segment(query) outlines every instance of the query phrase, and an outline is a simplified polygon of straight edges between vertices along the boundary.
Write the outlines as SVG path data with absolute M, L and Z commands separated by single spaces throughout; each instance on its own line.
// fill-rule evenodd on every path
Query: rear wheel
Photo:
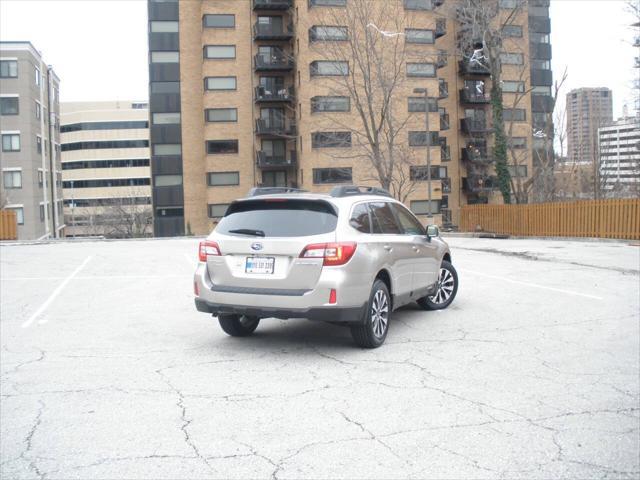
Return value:
M 386 338 L 391 311 L 391 304 L 389 292 L 385 283 L 380 280 L 376 280 L 373 285 L 363 324 L 351 326 L 351 333 L 354 340 L 357 345 L 364 348 L 376 348 L 383 344 Z
M 453 301 L 457 293 L 458 285 L 458 278 L 456 270 L 451 263 L 445 260 L 440 267 L 436 293 L 434 295 L 421 298 L 417 302 L 424 310 L 437 310 L 447 308 Z
M 259 323 L 260 319 L 256 317 L 243 315 L 229 314 L 220 314 L 218 318 L 220 325 L 224 332 L 231 336 L 240 337 L 251 335 L 256 329 Z

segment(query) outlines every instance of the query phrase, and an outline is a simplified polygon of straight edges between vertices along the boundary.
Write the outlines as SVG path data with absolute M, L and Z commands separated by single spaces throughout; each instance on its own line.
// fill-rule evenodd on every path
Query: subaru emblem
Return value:
M 252 249 L 256 251 L 262 250 L 263 246 L 261 243 L 257 242 L 251 244 L 251 249 Z

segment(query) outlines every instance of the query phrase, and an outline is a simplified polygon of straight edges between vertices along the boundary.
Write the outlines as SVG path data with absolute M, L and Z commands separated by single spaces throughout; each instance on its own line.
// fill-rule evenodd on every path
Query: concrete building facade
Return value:
M 59 121 L 59 95 L 60 81 L 52 67 L 47 65 L 42 56 L 30 42 L 0 42 L 0 131 L 2 142 L 0 153 L 0 167 L 2 174 L 0 185 L 1 208 L 15 210 L 18 222 L 18 239 L 35 239 L 59 237 L 63 232 Z
M 151 164 L 155 235 L 208 234 L 233 199 L 244 196 L 253 186 L 285 186 L 326 193 L 338 183 L 379 185 L 364 142 L 358 99 L 338 80 L 359 67 L 355 58 L 337 53 L 353 33 L 365 38 L 378 34 L 383 41 L 391 41 L 382 23 L 349 32 L 347 9 L 353 0 L 208 0 L 187 2 L 148 0 Z M 378 4 L 395 12 L 393 29 L 401 35 L 403 52 L 402 78 L 389 107 L 404 127 L 397 139 L 397 150 L 412 160 L 402 166 L 403 175 L 413 187 L 401 198 L 425 223 L 456 224 L 462 204 L 502 202 L 491 165 L 490 76 L 488 70 L 470 62 L 471 52 L 459 55 L 455 0 L 394 0 Z M 499 20 L 511 18 L 510 28 L 504 32 L 505 53 L 501 56 L 505 111 L 511 140 L 520 164 L 510 167 L 511 174 L 525 181 L 533 174 L 534 128 L 548 128 L 551 86 L 548 0 L 526 2 L 499 0 Z M 426 152 L 430 148 L 432 203 L 428 204 Z M 426 113 L 424 95 L 415 89 L 426 89 L 429 99 Z
M 604 197 L 638 197 L 640 193 L 640 117 L 626 117 L 618 120 L 609 125 L 598 129 L 599 165 L 600 188 Z
M 609 124 L 613 121 L 612 91 L 607 88 L 580 88 L 569 91 L 566 96 L 566 108 L 568 161 L 576 163 L 583 163 L 587 162 L 596 165 L 598 137 L 598 128 Z
M 62 175 L 64 198 L 64 212 L 67 236 L 139 237 L 152 235 L 152 215 L 151 204 L 148 102 L 112 101 L 108 102 L 70 102 L 61 104 Z

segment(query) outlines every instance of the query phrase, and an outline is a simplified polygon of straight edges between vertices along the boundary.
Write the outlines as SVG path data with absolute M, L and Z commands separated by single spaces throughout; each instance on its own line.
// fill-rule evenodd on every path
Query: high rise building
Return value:
M 129 237 L 150 236 L 152 232 L 148 114 L 148 103 L 128 101 L 97 102 L 66 102 L 61 104 L 61 128 L 62 172 L 64 199 L 64 212 L 67 236 L 88 236 Z
M 640 193 L 640 117 L 625 117 L 619 119 L 610 125 L 599 128 L 598 133 L 599 157 L 599 182 L 602 195 L 606 197 L 638 197 Z
M 597 133 L 599 128 L 612 122 L 613 117 L 612 100 L 612 91 L 607 88 L 578 88 L 570 91 L 566 96 L 567 141 L 568 153 L 567 157 L 569 162 L 578 163 L 590 163 L 596 166 L 597 148 Z
M 2 181 L 0 185 L 0 208 L 16 211 L 18 226 L 18 239 L 35 239 L 59 237 L 63 234 L 59 131 L 59 91 L 60 81 L 52 67 L 46 64 L 42 56 L 30 42 L 4 42 L 0 43 L 0 129 L 2 144 L 0 155 L 0 167 L 2 171 Z
M 198 1 L 148 0 L 151 164 L 155 235 L 207 234 L 233 199 L 243 196 L 254 186 L 286 186 L 324 192 L 341 183 L 378 185 L 385 163 L 375 165 L 376 152 L 370 139 L 388 126 L 383 125 L 376 131 L 364 126 L 380 109 L 389 108 L 402 130 L 394 139 L 392 154 L 401 157 L 391 188 L 426 223 L 457 224 L 462 204 L 502 202 L 492 164 L 490 73 L 470 50 L 460 54 L 455 0 L 237 0 L 208 0 Z M 519 160 L 509 167 L 511 175 L 523 184 L 533 175 L 532 160 L 536 146 L 535 130 L 549 128 L 551 87 L 548 0 L 494 0 L 498 21 L 510 20 L 502 32 L 504 49 L 500 56 L 510 155 Z M 370 104 L 357 93 L 369 64 L 378 80 L 394 68 L 389 56 L 383 57 L 392 64 L 376 65 L 374 57 L 380 52 L 380 41 L 403 53 L 391 102 L 381 105 L 379 91 L 389 86 L 388 81 L 373 84 Z M 393 15 L 372 14 L 362 25 L 354 21 L 354 12 L 366 4 L 393 11 Z M 347 51 L 353 34 L 370 46 L 368 60 L 365 46 L 355 56 Z M 343 79 L 354 78 L 357 84 L 352 90 Z M 431 204 L 428 200 L 428 171 L 431 177 Z M 427 170 L 427 148 L 432 168 Z

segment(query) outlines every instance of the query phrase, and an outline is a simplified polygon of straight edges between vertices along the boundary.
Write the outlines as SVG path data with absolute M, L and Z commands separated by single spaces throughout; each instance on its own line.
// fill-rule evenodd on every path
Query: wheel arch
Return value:
M 393 287 L 392 283 L 391 276 L 387 269 L 383 268 L 377 274 L 374 281 L 379 279 L 384 282 L 387 287 L 390 296 L 390 300 L 392 303 L 391 307 L 393 308 Z
M 443 255 L 442 261 L 449 261 L 447 262 L 452 263 L 451 255 L 450 252 L 445 252 L 444 257 Z

